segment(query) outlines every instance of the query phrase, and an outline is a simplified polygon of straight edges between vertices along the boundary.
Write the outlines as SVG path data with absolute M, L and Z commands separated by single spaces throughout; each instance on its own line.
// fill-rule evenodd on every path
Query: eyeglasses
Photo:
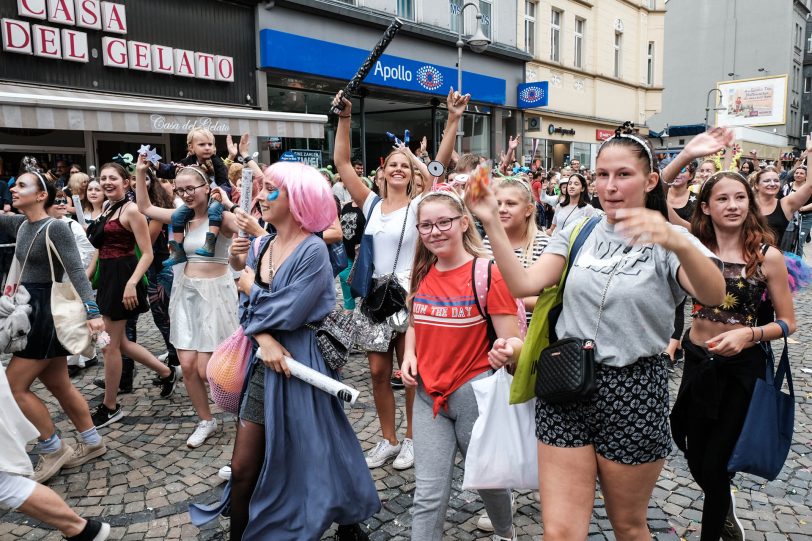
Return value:
M 449 230 L 452 226 L 454 221 L 462 217 L 462 215 L 451 218 L 442 218 L 434 222 L 422 222 L 417 224 L 416 227 L 421 235 L 427 235 L 431 234 L 435 226 L 440 232 Z
M 207 186 L 206 184 L 196 186 L 184 188 L 174 188 L 173 193 L 179 196 L 187 196 L 194 195 L 196 189 Z
M 56 198 L 54 201 L 54 205 L 67 205 L 68 201 L 66 198 Z

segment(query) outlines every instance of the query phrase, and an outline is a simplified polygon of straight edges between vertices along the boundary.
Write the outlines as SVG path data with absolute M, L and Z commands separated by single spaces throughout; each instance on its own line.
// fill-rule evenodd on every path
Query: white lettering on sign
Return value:
M 413 73 L 402 65 L 398 65 L 397 67 L 384 66 L 381 61 L 377 61 L 374 74 L 382 77 L 386 81 L 389 79 L 411 82 L 413 78 Z
M 110 36 L 102 36 L 102 57 L 104 66 L 176 75 L 184 77 L 227 82 L 233 82 L 235 77 L 234 57 L 190 50 L 180 49 Z M 0 21 L 2 33 L 2 51 L 87 63 L 91 59 L 87 33 L 71 29 L 61 29 L 3 17 Z M 18 14 L 24 17 L 75 27 L 123 35 L 127 33 L 126 5 L 120 3 L 98 0 L 17 0 Z M 396 68 L 382 67 L 380 61 L 375 71 L 381 70 L 382 77 L 412 81 L 412 74 L 401 65 Z
M 46 0 L 18 0 L 18 14 L 21 16 L 43 20 L 47 20 L 46 4 Z
M 33 49 L 31 37 L 30 24 L 26 22 L 7 18 L 2 18 L 2 27 L 3 51 L 26 54 L 33 54 Z
M 79 27 L 99 30 L 102 26 L 100 0 L 80 0 L 79 4 L 77 5 L 76 24 Z
M 230 126 L 229 122 L 220 120 L 214 120 L 209 117 L 200 117 L 193 119 L 188 119 L 184 117 L 178 118 L 167 118 L 163 115 L 153 114 L 150 118 L 154 130 L 159 131 L 179 133 L 187 133 L 194 128 L 204 128 L 209 130 L 213 133 L 226 134 L 230 134 Z
M 101 5 L 103 28 L 104 32 L 109 32 L 123 34 L 127 34 L 126 18 L 126 14 L 124 5 L 114 3 L 110 2 L 102 1 Z
M 111 37 L 102 37 L 103 61 L 104 65 L 109 67 L 128 68 L 127 41 L 123 39 Z
M 73 26 L 75 25 L 75 6 L 73 0 L 47 0 L 48 8 L 48 19 L 50 22 Z
M 89 59 L 87 39 L 87 34 L 68 29 L 62 29 L 61 33 L 63 57 L 65 60 L 88 63 Z
M 34 55 L 49 58 L 62 58 L 60 34 L 57 28 L 39 25 L 32 25 L 32 30 L 34 45 Z

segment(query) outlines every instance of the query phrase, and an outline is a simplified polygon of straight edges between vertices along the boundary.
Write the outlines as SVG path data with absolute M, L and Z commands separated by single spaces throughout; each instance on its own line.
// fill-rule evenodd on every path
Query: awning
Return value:
M 17 128 L 71 130 L 128 133 L 186 133 L 195 126 L 205 127 L 219 135 L 249 133 L 253 136 L 266 136 L 323 139 L 327 117 L 323 115 L 262 111 L 253 109 L 168 100 L 149 99 L 54 89 L 46 87 L 10 84 L 0 84 L 0 127 Z

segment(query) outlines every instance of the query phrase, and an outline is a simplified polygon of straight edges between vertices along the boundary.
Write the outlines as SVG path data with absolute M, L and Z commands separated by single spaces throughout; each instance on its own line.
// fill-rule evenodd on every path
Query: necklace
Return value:
M 273 250 L 278 237 L 274 237 L 270 242 L 268 248 L 269 270 L 269 275 L 267 283 L 271 284 L 276 273 L 276 269 L 274 263 Z M 285 246 L 284 248 L 280 253 L 280 258 L 283 263 L 285 259 L 299 243 L 295 238 L 290 244 L 290 246 Z

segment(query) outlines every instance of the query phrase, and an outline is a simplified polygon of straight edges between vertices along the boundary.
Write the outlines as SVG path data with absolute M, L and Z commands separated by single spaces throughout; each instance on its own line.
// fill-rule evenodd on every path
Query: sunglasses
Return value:
M 54 204 L 57 205 L 67 205 L 68 201 L 66 198 L 57 198 L 54 200 Z

